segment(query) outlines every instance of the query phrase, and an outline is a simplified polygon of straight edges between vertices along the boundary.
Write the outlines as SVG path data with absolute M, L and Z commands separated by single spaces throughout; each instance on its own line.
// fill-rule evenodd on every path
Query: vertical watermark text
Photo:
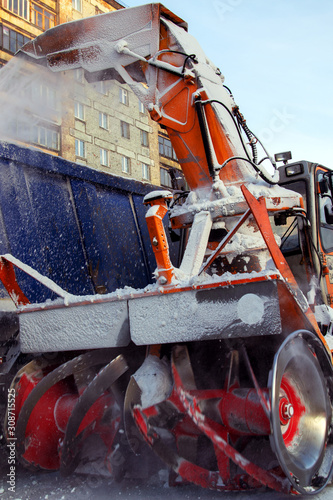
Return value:
M 8 459 L 8 464 L 9 468 L 7 476 L 8 491 L 15 493 L 16 481 L 16 447 L 15 424 L 15 390 L 16 389 L 12 388 L 8 390 L 7 400 L 8 398 L 7 407 L 7 437 Z

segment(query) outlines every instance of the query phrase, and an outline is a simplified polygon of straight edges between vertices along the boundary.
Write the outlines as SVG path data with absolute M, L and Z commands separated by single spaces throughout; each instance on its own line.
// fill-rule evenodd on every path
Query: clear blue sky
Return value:
M 333 169 L 333 0 L 209 0 L 204 2 L 197 0 L 165 0 L 164 5 L 184 19 L 189 24 L 189 32 L 196 37 L 210 59 L 219 67 L 226 78 L 225 82 L 232 90 L 236 101 L 244 115 L 250 128 L 259 136 L 271 154 L 291 149 L 294 161 L 304 159 L 325 164 Z M 131 7 L 150 2 L 125 0 L 124 4 Z

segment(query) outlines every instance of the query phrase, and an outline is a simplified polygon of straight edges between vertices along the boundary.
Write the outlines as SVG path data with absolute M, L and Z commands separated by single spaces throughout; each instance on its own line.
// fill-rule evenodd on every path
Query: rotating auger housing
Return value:
M 240 490 L 264 486 L 286 493 L 312 494 L 321 490 L 329 482 L 333 465 L 332 430 L 333 373 L 331 352 L 325 338 L 329 324 L 317 323 L 316 304 L 325 307 L 325 302 L 309 303 L 306 295 L 316 274 L 318 284 L 323 279 L 314 245 L 315 204 L 305 197 L 310 189 L 296 189 L 303 182 L 314 188 L 318 168 L 304 162 L 295 191 L 273 166 L 258 160 L 254 137 L 226 87 L 220 71 L 209 61 L 196 41 L 187 32 L 187 24 L 160 4 L 150 4 L 57 26 L 25 45 L 18 54 L 58 72 L 82 67 L 89 80 L 119 79 L 129 85 L 145 105 L 152 118 L 164 127 L 168 132 L 190 190 L 178 196 L 161 190 L 146 195 L 148 233 L 156 261 L 156 285 L 91 297 L 72 296 L 10 255 L 2 255 L 0 277 L 20 309 L 20 340 L 22 353 L 64 352 L 67 361 L 33 361 L 19 371 L 12 384 L 17 394 L 16 421 L 21 459 L 25 464 L 69 473 L 87 461 L 87 455 L 102 463 L 104 472 L 117 476 L 129 474 L 147 457 L 149 468 L 168 467 L 174 484 L 183 481 L 218 490 Z M 30 274 L 61 297 L 56 301 L 31 306 L 16 282 L 13 265 Z M 170 259 L 168 240 L 162 221 L 169 209 L 171 228 L 182 232 L 185 248 L 177 268 Z M 291 227 L 290 235 L 297 233 L 297 246 L 290 254 L 281 251 L 280 227 Z M 297 265 L 292 257 L 300 255 Z

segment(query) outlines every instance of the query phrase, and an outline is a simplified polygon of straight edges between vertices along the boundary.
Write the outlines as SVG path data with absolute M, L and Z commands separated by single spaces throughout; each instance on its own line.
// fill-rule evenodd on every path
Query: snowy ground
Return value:
M 15 493 L 9 492 L 6 476 L 8 466 L 2 453 L 2 463 L 0 469 L 2 480 L 0 480 L 0 500 L 70 500 L 87 499 L 102 500 L 106 499 L 113 500 L 117 499 L 128 500 L 145 499 L 194 500 L 285 500 L 290 497 L 265 489 L 255 491 L 237 492 L 216 492 L 189 485 L 185 485 L 169 488 L 166 473 L 160 477 L 150 478 L 149 484 L 136 481 L 125 481 L 117 483 L 109 479 L 93 476 L 86 476 L 75 474 L 67 478 L 61 477 L 59 473 L 32 473 L 19 467 L 17 469 L 15 485 Z M 333 496 L 333 485 L 329 485 L 322 493 L 311 497 L 320 500 L 331 500 Z
M 118 483 L 111 479 L 100 476 L 91 476 L 75 474 L 65 478 L 58 473 L 31 472 L 25 469 L 19 464 L 15 462 L 15 491 L 10 491 L 8 481 L 9 466 L 8 461 L 8 451 L 2 435 L 1 437 L 0 448 L 0 500 L 77 500 L 81 499 L 108 500 L 120 499 L 125 500 L 148 499 L 157 500 L 161 499 L 176 500 L 274 500 L 285 500 L 290 497 L 264 488 L 255 491 L 233 492 L 217 492 L 190 485 L 183 485 L 171 488 L 168 483 L 168 471 L 163 471 L 147 480 L 124 480 Z M 333 500 L 333 485 L 329 485 L 323 492 L 312 497 L 317 500 Z
M 176 487 L 169 487 L 165 484 L 152 484 L 148 485 L 124 482 L 119 484 L 108 480 L 90 478 L 74 475 L 69 478 L 63 479 L 56 473 L 50 473 L 34 475 L 26 471 L 19 473 L 14 494 L 9 494 L 5 483 L 0 484 L 0 498 L 4 500 L 10 499 L 59 500 L 73 500 L 94 498 L 94 500 L 115 499 L 131 500 L 140 499 L 164 499 L 175 500 L 179 499 L 206 500 L 284 500 L 291 497 L 267 490 L 244 492 L 215 492 L 188 485 Z M 333 487 L 329 486 L 320 494 L 313 496 L 312 498 L 324 500 L 331 500 L 333 496 Z

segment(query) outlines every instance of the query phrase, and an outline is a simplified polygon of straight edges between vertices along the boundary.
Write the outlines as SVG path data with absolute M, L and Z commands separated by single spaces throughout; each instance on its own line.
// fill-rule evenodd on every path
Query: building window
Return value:
M 142 178 L 146 180 L 150 180 L 150 168 L 148 164 L 142 163 Z
M 107 130 L 108 128 L 108 116 L 107 114 L 103 112 L 99 112 L 99 126 L 102 128 Z
M 129 104 L 129 100 L 128 91 L 125 89 L 121 87 L 119 89 L 119 99 L 121 103 L 128 106 Z
M 141 145 L 145 147 L 149 147 L 149 139 L 148 132 L 143 130 L 140 130 L 141 144 Z
M 35 81 L 31 85 L 29 92 L 31 88 L 31 98 L 33 103 L 38 106 L 45 106 L 51 109 L 56 110 L 58 109 L 58 104 L 57 93 L 55 89 L 44 84 Z
M 82 83 L 84 83 L 84 70 L 81 68 L 80 68 L 73 70 L 74 72 L 74 78 L 77 82 Z
M 42 126 L 37 125 L 32 127 L 32 142 L 39 145 L 43 146 L 49 149 L 58 150 L 60 149 L 60 139 L 59 132 L 53 129 Z
M 82 12 L 82 0 L 72 0 L 72 5 L 73 9 L 78 11 L 81 12 Z
M 100 148 L 100 164 L 103 166 L 109 166 L 109 165 L 108 156 L 109 158 L 108 150 L 107 150 Z
M 177 157 L 174 151 L 170 140 L 162 136 L 158 136 L 159 148 L 159 154 L 166 157 L 177 161 Z
M 7 27 L 0 24 L 0 47 L 14 54 L 26 43 L 31 39 Z
M 7 131 L 9 135 L 21 141 L 30 142 L 32 142 L 31 134 L 32 130 L 27 124 L 26 121 L 22 121 L 15 116 L 11 115 L 9 119 L 7 120 L 6 125 Z
M 127 122 L 121 121 L 121 135 L 123 138 L 130 139 L 130 126 Z
M 44 30 L 46 30 L 54 26 L 55 26 L 55 14 L 52 13 L 46 9 L 32 2 L 31 7 L 31 22 Z
M 105 81 L 98 81 L 100 82 L 96 82 L 94 85 L 95 90 L 101 94 L 106 95 L 108 94 L 107 86 Z
M 332 205 L 331 199 L 329 191 L 327 184 L 325 171 L 318 168 L 316 176 L 316 180 L 318 184 L 323 181 L 326 183 L 326 192 L 319 195 L 317 199 L 318 207 L 318 213 L 320 225 L 320 231 L 321 241 L 324 251 L 328 253 L 333 251 L 333 227 L 331 219 Z M 299 247 L 299 238 L 297 233 L 296 239 L 298 245 Z M 293 183 L 293 186 L 299 184 L 300 183 Z M 299 187 L 296 192 L 300 192 Z M 331 183 L 329 180 L 329 185 Z M 328 179 L 330 180 L 330 176 Z
M 75 101 L 74 108 L 74 114 L 75 118 L 82 120 L 84 120 L 85 119 L 84 106 L 83 104 L 77 101 Z
M 84 141 L 77 139 L 75 139 L 75 152 L 76 156 L 84 158 L 85 156 L 85 145 Z
M 141 113 L 145 113 L 146 111 L 143 103 L 139 100 L 138 102 L 139 104 L 139 112 Z
M 130 173 L 130 158 L 125 156 L 122 156 L 121 160 L 122 164 L 122 172 L 128 174 Z
M 168 170 L 164 168 L 160 168 L 160 184 L 163 186 L 172 188 L 172 184 L 171 177 Z
M 4 0 L 3 5 L 4 8 L 23 18 L 27 20 L 29 20 L 29 1 L 27 0 Z
M 36 144 L 52 150 L 59 151 L 60 149 L 60 136 L 59 129 L 54 127 L 50 127 L 46 125 L 32 124 L 27 120 L 22 121 L 20 118 L 12 117 L 7 123 L 7 131 L 19 140 L 30 143 Z

